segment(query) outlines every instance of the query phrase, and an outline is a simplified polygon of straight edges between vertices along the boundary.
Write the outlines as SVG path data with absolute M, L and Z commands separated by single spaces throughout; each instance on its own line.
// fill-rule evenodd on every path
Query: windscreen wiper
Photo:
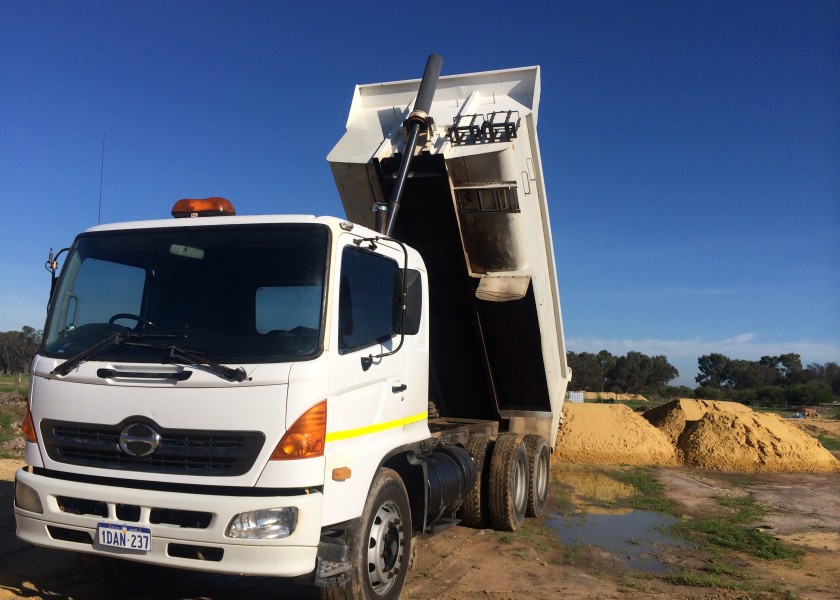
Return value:
M 125 346 L 147 348 L 161 350 L 168 352 L 168 358 L 174 362 L 184 363 L 189 365 L 202 367 L 215 375 L 228 381 L 235 381 L 239 382 L 244 381 L 247 377 L 246 371 L 241 367 L 234 369 L 221 364 L 201 354 L 183 349 L 173 345 L 158 344 L 147 344 L 135 342 L 124 342 Z
M 127 332 L 117 332 L 86 348 L 71 357 L 51 371 L 51 375 L 56 375 L 65 376 L 77 366 L 82 363 L 89 360 L 114 345 L 121 346 L 129 344 L 129 340 L 156 338 L 154 339 L 169 338 L 184 338 L 188 336 L 184 335 L 172 334 L 134 334 Z
M 212 373 L 226 380 L 241 382 L 247 378 L 247 372 L 241 367 L 234 369 L 218 363 L 207 357 L 197 353 L 181 349 L 175 346 L 168 346 L 169 356 L 172 359 L 178 359 L 191 365 L 204 367 Z

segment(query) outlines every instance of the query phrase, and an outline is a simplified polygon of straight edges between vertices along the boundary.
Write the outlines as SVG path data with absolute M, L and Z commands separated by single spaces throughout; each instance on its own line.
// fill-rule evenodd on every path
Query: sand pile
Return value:
M 626 401 L 638 401 L 647 402 L 647 399 L 643 396 L 639 394 L 629 394 L 609 392 L 584 392 L 584 399 L 588 401 L 595 402 L 599 400 Z
M 689 422 L 677 442 L 685 464 L 702 468 L 725 471 L 762 472 L 840 472 L 840 462 L 815 439 L 784 421 L 777 415 L 768 413 L 709 411 L 699 420 Z
M 751 472 L 840 472 L 840 462 L 814 438 L 774 414 L 756 413 L 746 406 L 732 402 L 680 399 L 644 413 L 643 418 L 624 405 L 610 404 L 564 404 L 565 421 L 558 433 L 556 457 L 559 461 L 589 464 L 667 465 L 684 464 L 712 470 Z
M 590 464 L 620 464 L 669 466 L 678 464 L 675 447 L 670 443 L 667 436 L 624 405 L 606 404 L 588 404 L 566 403 L 564 407 L 564 423 L 559 429 L 554 459 L 561 461 Z
M 734 413 L 752 413 L 751 409 L 739 403 L 705 400 L 698 400 L 681 398 L 645 412 L 642 416 L 656 427 L 667 435 L 672 444 L 676 446 L 679 438 L 689 421 L 699 421 L 708 411 L 714 411 Z

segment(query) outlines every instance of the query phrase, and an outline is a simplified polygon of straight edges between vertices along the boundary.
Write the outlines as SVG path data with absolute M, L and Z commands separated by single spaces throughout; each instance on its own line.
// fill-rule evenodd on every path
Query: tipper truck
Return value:
M 36 545 L 82 552 L 118 578 L 124 560 L 211 572 L 296 578 L 319 586 L 323 598 L 388 599 L 400 596 L 418 536 L 434 534 L 457 523 L 512 531 L 544 510 L 550 464 L 568 378 L 551 233 L 536 131 L 540 87 L 538 67 L 440 77 L 442 58 L 430 56 L 422 80 L 356 86 L 345 134 L 327 156 L 347 218 L 296 215 L 238 216 L 232 203 L 219 197 L 175 202 L 171 219 L 94 226 L 77 236 L 58 269 L 58 252 L 47 261 L 53 282 L 42 344 L 34 360 L 24 429 L 26 466 L 16 473 L 14 506 L 18 537 Z

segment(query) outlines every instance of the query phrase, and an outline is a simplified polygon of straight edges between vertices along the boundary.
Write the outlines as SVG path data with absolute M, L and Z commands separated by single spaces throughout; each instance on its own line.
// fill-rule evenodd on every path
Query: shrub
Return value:
M 700 386 L 694 390 L 694 397 L 698 399 L 702 399 L 719 400 L 723 398 L 723 395 L 720 389 L 708 386 Z
M 831 388 L 824 381 L 810 381 L 810 382 L 793 386 L 785 391 L 785 399 L 788 403 L 798 405 L 807 405 L 830 404 L 838 398 L 832 393 Z
M 761 405 L 766 406 L 783 406 L 785 397 L 785 392 L 780 386 L 766 386 L 756 390 L 756 402 Z

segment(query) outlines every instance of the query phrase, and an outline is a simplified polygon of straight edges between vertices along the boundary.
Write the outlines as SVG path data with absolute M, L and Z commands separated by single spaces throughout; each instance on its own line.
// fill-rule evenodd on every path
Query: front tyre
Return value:
M 390 469 L 381 469 L 374 478 L 365 506 L 359 529 L 349 532 L 352 571 L 351 580 L 337 587 L 321 588 L 322 600 L 397 600 L 402 592 L 410 562 L 412 539 L 411 520 L 409 500 L 403 481 L 396 472 Z

